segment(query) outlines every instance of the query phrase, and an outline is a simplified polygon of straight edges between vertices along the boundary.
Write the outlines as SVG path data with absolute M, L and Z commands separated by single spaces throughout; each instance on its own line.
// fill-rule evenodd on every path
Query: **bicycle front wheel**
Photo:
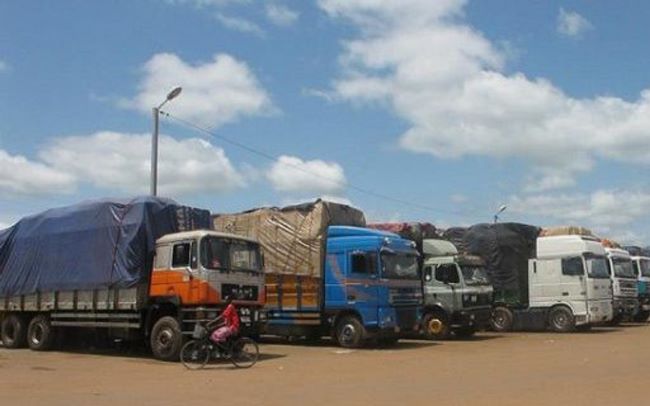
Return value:
M 256 363 L 259 357 L 259 348 L 257 343 L 253 340 L 246 337 L 244 337 L 237 339 L 233 346 L 231 361 L 237 368 L 250 368 Z
M 202 340 L 193 340 L 188 342 L 182 347 L 180 356 L 182 364 L 187 368 L 191 370 L 201 369 L 206 365 L 210 357 L 210 349 L 208 344 Z

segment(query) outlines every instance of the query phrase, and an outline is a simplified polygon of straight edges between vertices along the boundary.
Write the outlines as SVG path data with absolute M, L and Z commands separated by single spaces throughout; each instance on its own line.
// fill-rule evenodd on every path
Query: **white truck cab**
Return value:
M 631 256 L 628 251 L 620 248 L 609 247 L 605 247 L 608 260 L 608 270 L 612 282 L 613 292 L 613 297 L 614 317 L 611 324 L 617 324 L 624 320 L 630 320 L 636 315 L 639 309 L 638 291 L 637 284 L 637 277 L 634 272 Z
M 637 284 L 639 303 L 639 310 L 634 319 L 634 321 L 641 322 L 645 322 L 650 316 L 650 257 L 646 256 L 636 255 L 631 257 L 635 273 L 637 277 Z
M 594 324 L 606 322 L 612 319 L 612 300 L 611 283 L 608 276 L 605 252 L 600 242 L 596 238 L 576 235 L 538 237 L 537 242 L 537 259 L 531 261 L 532 265 L 529 270 L 531 291 L 530 300 L 531 306 L 553 306 L 561 304 L 570 309 L 574 317 L 576 326 Z M 552 318 L 549 323 L 554 324 Z

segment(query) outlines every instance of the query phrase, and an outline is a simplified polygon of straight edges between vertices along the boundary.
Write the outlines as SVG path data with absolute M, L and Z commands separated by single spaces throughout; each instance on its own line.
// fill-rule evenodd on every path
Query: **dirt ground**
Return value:
M 200 371 L 188 371 L 180 364 L 158 362 L 141 352 L 102 350 L 85 351 L 79 347 L 57 352 L 38 353 L 27 350 L 7 350 L 0 347 L 0 404 L 5 405 L 210 405 L 224 404 L 235 405 L 395 405 L 412 404 L 477 405 L 488 404 L 513 405 L 590 404 L 638 405 L 650 403 L 650 325 L 628 325 L 620 328 L 596 329 L 590 332 L 570 334 L 537 333 L 481 334 L 471 340 L 439 342 L 405 341 L 390 349 L 343 350 L 327 342 L 316 344 L 288 344 L 284 341 L 267 340 L 261 346 L 263 357 L 251 370 L 235 370 L 228 364 L 217 364 Z

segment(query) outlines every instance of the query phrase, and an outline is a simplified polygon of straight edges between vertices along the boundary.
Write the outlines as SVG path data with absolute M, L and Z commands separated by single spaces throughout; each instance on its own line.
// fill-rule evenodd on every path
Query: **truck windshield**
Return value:
M 480 266 L 472 265 L 461 265 L 462 274 L 466 284 L 471 285 L 486 285 L 490 283 L 488 278 L 487 271 L 484 267 Z
M 616 277 L 629 278 L 636 278 L 633 268 L 631 260 L 627 258 L 612 258 L 613 265 L 614 269 L 614 274 Z
M 602 256 L 589 255 L 585 255 L 585 257 L 587 264 L 588 278 L 601 278 L 605 279 L 610 277 L 609 276 L 606 257 Z
M 261 271 L 261 264 L 259 246 L 251 242 L 238 240 L 233 240 L 215 237 L 205 237 L 201 242 L 201 262 L 203 266 L 209 269 L 232 270 Z
M 646 259 L 642 259 L 639 261 L 640 267 L 641 275 L 645 277 L 650 277 L 650 260 Z
M 419 279 L 418 266 L 418 259 L 417 255 L 407 253 L 383 252 L 381 253 L 382 273 L 383 278 L 395 279 L 412 279 L 416 280 Z

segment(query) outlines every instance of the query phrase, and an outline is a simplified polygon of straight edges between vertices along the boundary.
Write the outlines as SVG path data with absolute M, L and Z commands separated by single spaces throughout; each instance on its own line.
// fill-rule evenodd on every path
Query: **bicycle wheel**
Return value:
M 180 357 L 182 362 L 185 367 L 191 370 L 195 370 L 203 368 L 207 363 L 210 357 L 210 349 L 208 344 L 202 340 L 193 340 L 188 342 L 182 347 Z
M 237 368 L 250 368 L 257 362 L 259 355 L 259 349 L 257 343 L 253 340 L 247 337 L 243 337 L 236 340 L 233 346 L 231 361 Z

